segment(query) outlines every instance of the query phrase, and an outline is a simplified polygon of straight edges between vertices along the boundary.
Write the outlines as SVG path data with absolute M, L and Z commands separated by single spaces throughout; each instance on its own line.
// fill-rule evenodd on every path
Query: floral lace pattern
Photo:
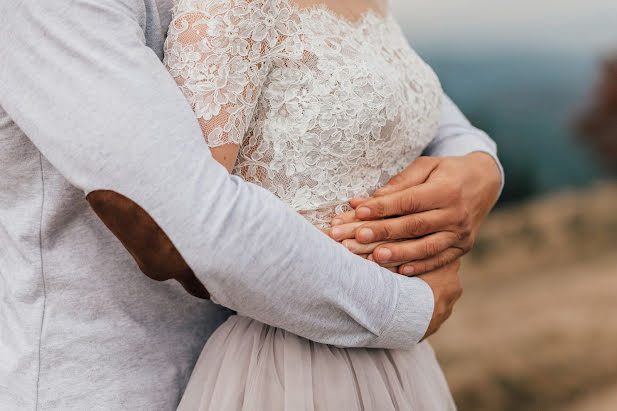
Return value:
M 399 26 L 391 15 L 383 17 L 371 11 L 366 12 L 358 22 L 352 22 L 322 6 L 302 10 L 286 0 L 178 0 L 173 11 L 174 15 L 165 48 L 165 63 L 194 109 L 210 147 L 230 143 L 240 144 L 240 152 L 233 173 L 272 192 L 318 226 L 325 227 L 334 214 L 349 209 L 347 202 L 353 197 L 368 196 L 417 157 L 435 136 L 440 119 L 442 91 L 436 75 L 410 47 Z

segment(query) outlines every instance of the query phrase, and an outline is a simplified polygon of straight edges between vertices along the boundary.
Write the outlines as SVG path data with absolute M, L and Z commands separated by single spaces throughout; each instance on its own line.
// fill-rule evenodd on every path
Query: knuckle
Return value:
M 448 259 L 446 255 L 443 254 L 438 256 L 435 259 L 435 268 L 443 267 L 447 265 L 449 263 Z
M 442 159 L 437 157 L 423 156 L 422 156 L 417 159 L 422 165 L 426 166 L 430 166 L 437 165 Z
M 353 222 L 355 219 L 355 210 L 353 210 L 344 213 L 337 217 L 340 219 L 344 221 L 345 222 Z
M 426 156 L 420 156 L 414 160 L 412 164 L 414 164 L 418 166 L 423 166 L 428 164 L 431 163 L 431 158 Z
M 470 238 L 472 234 L 472 230 L 471 225 L 469 221 L 461 221 L 458 226 L 458 230 L 456 230 L 457 238 L 459 242 L 461 242 L 465 241 Z
M 380 234 L 379 230 L 373 230 L 378 234 L 378 239 L 388 240 L 393 238 L 394 234 L 394 229 L 392 224 L 391 223 L 387 223 L 383 225 L 383 227 Z
M 416 217 L 412 217 L 410 216 L 405 220 L 405 224 L 404 228 L 407 235 L 412 236 L 417 236 L 421 235 L 421 231 L 423 227 L 423 224 L 422 219 Z
M 412 196 L 406 195 L 402 195 L 404 196 L 400 196 L 397 200 L 397 211 L 401 213 L 409 212 L 413 212 L 415 202 Z
M 373 213 L 376 215 L 374 216 L 380 217 L 384 216 L 385 211 L 385 207 L 386 208 L 383 200 L 379 201 L 377 201 L 372 205 Z
M 400 198 L 401 200 L 400 205 L 402 214 L 408 214 L 415 213 L 421 211 L 422 201 L 418 194 L 414 193 L 412 189 L 407 189 L 409 190 L 402 191 Z
M 465 239 L 469 239 L 472 235 L 472 229 L 470 224 L 468 223 L 463 227 L 462 234 L 463 235 Z
M 425 244 L 425 255 L 431 257 L 437 255 L 439 252 L 439 246 L 436 242 L 432 241 L 427 241 Z
M 446 265 L 449 265 L 455 262 L 456 259 L 460 257 L 463 253 L 458 249 L 452 249 L 447 252 L 443 253 L 445 254 Z
M 452 249 L 451 253 L 454 257 L 458 257 L 463 255 L 469 252 L 473 247 L 475 241 L 471 235 L 463 235 L 457 234 L 456 237 L 457 241 L 453 244 L 454 248 Z
M 395 186 L 404 183 L 404 178 L 399 174 L 390 179 L 390 180 L 388 184 L 390 185 L 394 185 Z
M 466 244 L 468 237 L 469 239 L 470 234 L 465 230 L 461 228 L 455 232 L 455 243 L 460 244 Z

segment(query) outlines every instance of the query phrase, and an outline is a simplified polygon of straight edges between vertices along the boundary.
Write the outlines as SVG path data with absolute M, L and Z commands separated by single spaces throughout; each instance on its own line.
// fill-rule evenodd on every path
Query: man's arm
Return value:
M 209 293 L 217 302 L 240 313 L 313 340 L 343 346 L 406 347 L 423 338 L 433 311 L 433 294 L 424 280 L 401 277 L 347 252 L 266 191 L 229 175 L 212 157 L 189 105 L 155 54 L 145 44 L 133 0 L 75 0 L 71 2 L 24 0 L 20 3 L 4 0 L 0 1 L 0 54 L 4 57 L 0 69 L 0 104 L 46 157 L 70 182 L 84 191 L 95 211 L 121 240 L 145 273 L 159 280 L 175 278 L 194 294 L 205 298 Z

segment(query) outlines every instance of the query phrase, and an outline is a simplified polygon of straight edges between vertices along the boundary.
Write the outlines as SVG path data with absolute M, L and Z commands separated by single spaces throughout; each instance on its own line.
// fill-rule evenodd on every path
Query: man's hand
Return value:
M 331 236 L 357 254 L 372 254 L 371 259 L 384 266 L 399 267 L 398 272 L 405 275 L 416 275 L 429 272 L 454 262 L 472 248 L 481 224 L 496 202 L 501 182 L 501 175 L 493 158 L 487 154 L 478 152 L 459 157 L 419 157 L 405 170 L 393 178 L 370 199 L 355 199 L 350 203 L 355 210 L 335 217 L 332 222 Z
M 435 304 L 432 318 L 423 340 L 437 332 L 440 327 L 450 316 L 453 310 L 454 305 L 461 296 L 463 291 L 458 272 L 460 267 L 460 260 L 458 260 L 437 270 L 420 276 L 431 288 L 433 292 Z

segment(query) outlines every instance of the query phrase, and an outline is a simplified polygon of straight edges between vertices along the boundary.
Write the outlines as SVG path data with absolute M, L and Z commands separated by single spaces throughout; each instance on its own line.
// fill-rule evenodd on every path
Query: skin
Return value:
M 313 7 L 322 4 L 335 13 L 346 18 L 351 21 L 357 21 L 362 13 L 367 10 L 371 10 L 381 15 L 385 15 L 387 10 L 387 1 L 381 0 L 324 0 L 320 1 L 310 0 L 292 0 L 292 4 L 296 5 L 300 9 Z
M 497 200 L 501 181 L 500 171 L 491 156 L 480 152 L 458 157 L 419 157 L 405 170 L 393 178 L 371 198 L 350 201 L 355 210 L 339 215 L 332 220 L 332 228 L 329 233 L 332 238 L 341 242 L 354 253 L 362 255 L 370 254 L 368 258 L 388 267 L 398 267 L 398 273 L 405 275 L 418 275 L 432 271 L 452 263 L 471 250 L 481 225 Z
M 455 304 L 462 296 L 463 290 L 459 274 L 460 264 L 460 259 L 452 263 L 429 273 L 420 276 L 431 288 L 433 292 L 435 304 L 433 314 L 425 335 L 422 340 L 426 339 L 438 331 L 439 329 L 451 315 Z
M 231 173 L 236 162 L 239 150 L 239 145 L 235 144 L 227 144 L 217 147 L 211 147 L 210 149 L 214 159 L 222 165 Z

